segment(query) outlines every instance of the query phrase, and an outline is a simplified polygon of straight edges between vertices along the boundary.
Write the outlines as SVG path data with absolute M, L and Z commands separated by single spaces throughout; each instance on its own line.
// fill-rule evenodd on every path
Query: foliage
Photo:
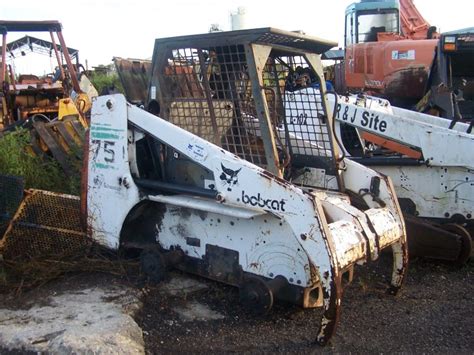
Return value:
M 117 73 L 107 73 L 96 71 L 91 73 L 89 78 L 99 94 L 108 94 L 110 90 L 114 90 L 124 94 L 124 91 L 121 83 Z
M 80 173 L 81 165 L 80 160 L 73 156 L 73 151 L 70 155 L 71 165 L 76 172 L 70 177 L 67 177 L 57 161 L 50 157 L 45 155 L 41 157 L 33 154 L 30 143 L 30 135 L 28 129 L 20 128 L 13 132 L 5 134 L 0 140 L 0 174 L 20 176 L 24 178 L 26 188 L 33 188 L 72 194 L 78 194 L 80 190 Z

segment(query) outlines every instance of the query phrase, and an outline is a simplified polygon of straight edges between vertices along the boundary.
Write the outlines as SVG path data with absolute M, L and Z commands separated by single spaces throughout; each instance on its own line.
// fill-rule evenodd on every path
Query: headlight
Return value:
M 456 41 L 456 37 L 454 36 L 446 36 L 444 40 L 444 43 L 455 43 Z
M 456 49 L 456 36 L 446 36 L 444 39 L 443 50 L 446 51 L 455 51 Z

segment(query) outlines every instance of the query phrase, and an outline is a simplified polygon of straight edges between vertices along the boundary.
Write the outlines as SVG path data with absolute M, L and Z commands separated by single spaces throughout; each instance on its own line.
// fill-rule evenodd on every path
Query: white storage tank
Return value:
M 245 29 L 247 28 L 246 19 L 246 9 L 243 7 L 238 7 L 237 11 L 233 12 L 232 11 L 230 15 L 231 25 L 231 30 L 238 30 Z

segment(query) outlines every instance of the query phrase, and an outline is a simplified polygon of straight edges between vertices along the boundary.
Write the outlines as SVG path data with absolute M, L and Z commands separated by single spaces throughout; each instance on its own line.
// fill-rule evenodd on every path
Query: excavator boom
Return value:
M 407 39 L 412 39 L 416 40 L 425 39 L 437 38 L 439 35 L 435 30 L 424 18 L 418 10 L 413 1 L 414 0 L 400 0 L 400 23 L 402 32 Z

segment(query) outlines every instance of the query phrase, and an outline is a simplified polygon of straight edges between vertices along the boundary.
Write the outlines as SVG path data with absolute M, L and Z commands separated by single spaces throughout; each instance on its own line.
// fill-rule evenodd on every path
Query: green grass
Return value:
M 112 74 L 92 73 L 89 78 L 92 83 L 100 95 L 105 88 L 109 88 L 113 87 L 121 93 L 125 93 L 124 92 L 122 85 L 117 74 L 116 73 Z
M 9 175 L 20 176 L 24 178 L 26 188 L 33 188 L 78 195 L 80 191 L 80 176 L 81 164 L 80 160 L 73 156 L 75 152 L 71 152 L 70 157 L 70 162 L 74 172 L 71 177 L 67 177 L 57 161 L 50 157 L 45 155 L 40 157 L 32 154 L 30 146 L 30 135 L 28 130 L 24 129 L 18 129 L 14 132 L 8 133 L 0 138 L 0 174 Z

